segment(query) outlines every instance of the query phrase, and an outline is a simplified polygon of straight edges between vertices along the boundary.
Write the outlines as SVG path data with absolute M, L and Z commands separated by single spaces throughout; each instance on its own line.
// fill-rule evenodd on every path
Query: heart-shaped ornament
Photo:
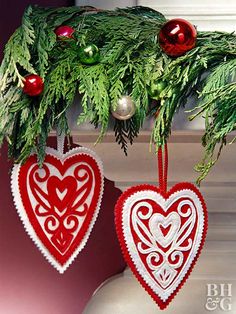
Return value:
M 71 150 L 67 154 L 62 154 L 51 148 L 46 148 L 46 156 L 42 168 L 39 168 L 36 155 L 31 155 L 24 164 L 17 164 L 13 167 L 12 174 L 12 192 L 16 208 L 27 232 L 46 258 L 60 273 L 64 272 L 84 247 L 88 239 L 99 212 L 103 191 L 103 174 L 102 163 L 96 154 L 88 149 L 79 147 Z
M 118 236 L 125 259 L 127 263 L 141 284 L 151 296 L 161 309 L 165 309 L 180 289 L 190 274 L 201 251 L 205 240 L 207 229 L 207 212 L 204 200 L 198 189 L 192 183 L 179 183 L 172 188 L 169 192 L 165 193 L 155 186 L 149 185 L 142 185 L 133 187 L 124 192 L 118 200 L 115 209 L 115 216 L 116 228 Z

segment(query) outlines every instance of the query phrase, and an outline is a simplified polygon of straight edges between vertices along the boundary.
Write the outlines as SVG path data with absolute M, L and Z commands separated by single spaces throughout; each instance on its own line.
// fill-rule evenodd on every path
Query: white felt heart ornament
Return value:
M 79 147 L 71 150 L 65 154 L 63 154 L 51 148 L 46 148 L 46 156 L 42 168 L 39 168 L 36 155 L 31 155 L 24 164 L 17 164 L 13 167 L 11 185 L 15 206 L 27 232 L 46 258 L 60 273 L 64 272 L 84 247 L 88 239 L 99 212 L 101 202 L 103 193 L 103 170 L 101 161 L 95 153 L 85 148 Z
M 180 183 L 176 185 L 167 193 L 152 185 L 142 185 L 133 187 L 125 191 L 118 200 L 115 209 L 115 220 L 117 233 L 125 259 L 127 263 L 141 284 L 156 302 L 162 310 L 169 304 L 188 277 L 193 268 L 203 246 L 205 240 L 207 229 L 207 212 L 205 203 L 201 194 L 197 188 L 192 184 L 188 183 Z

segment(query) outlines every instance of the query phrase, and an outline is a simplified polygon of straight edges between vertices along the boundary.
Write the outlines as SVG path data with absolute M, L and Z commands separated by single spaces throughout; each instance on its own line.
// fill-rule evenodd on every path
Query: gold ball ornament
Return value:
M 111 112 L 113 116 L 114 117 L 119 120 L 127 120 L 131 118 L 135 113 L 136 109 L 135 104 L 130 96 L 123 96 L 118 100 L 117 104 L 116 109 L 111 111 Z

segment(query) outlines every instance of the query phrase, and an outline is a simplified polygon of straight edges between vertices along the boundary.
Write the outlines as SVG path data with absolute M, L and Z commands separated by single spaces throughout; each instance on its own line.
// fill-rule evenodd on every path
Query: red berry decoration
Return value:
M 63 37 L 66 38 L 73 38 L 72 34 L 73 34 L 75 30 L 71 27 L 69 26 L 63 25 L 58 27 L 54 30 L 54 31 L 58 38 L 61 39 L 59 38 L 63 39 Z
M 30 96 L 37 96 L 41 94 L 44 88 L 44 86 L 43 79 L 39 76 L 34 74 L 30 74 L 25 77 L 25 80 L 23 90 L 24 93 Z
M 183 19 L 176 18 L 169 21 L 161 28 L 159 35 L 159 43 L 163 51 L 169 56 L 176 57 L 180 56 L 184 54 L 195 47 L 196 43 L 197 32 L 195 27 L 189 22 Z

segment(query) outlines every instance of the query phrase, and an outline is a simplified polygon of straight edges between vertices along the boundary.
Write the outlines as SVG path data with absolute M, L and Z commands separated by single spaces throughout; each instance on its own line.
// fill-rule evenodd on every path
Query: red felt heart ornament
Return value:
M 117 233 L 125 259 L 127 263 L 141 284 L 151 296 L 161 309 L 165 309 L 180 289 L 190 274 L 201 251 L 205 240 L 207 229 L 207 215 L 206 206 L 202 196 L 199 191 L 193 184 L 187 183 L 179 183 L 168 192 L 151 185 L 142 185 L 133 187 L 125 191 L 118 200 L 115 209 L 115 220 Z
M 103 172 L 100 159 L 90 150 L 83 148 L 74 148 L 65 154 L 61 154 L 57 151 L 51 148 L 46 148 L 46 156 L 42 168 L 39 168 L 36 155 L 31 155 L 23 165 L 19 164 L 15 165 L 12 172 L 12 191 L 16 207 L 27 232 L 51 264 L 61 273 L 65 271 L 85 245 L 87 241 L 96 219 L 99 211 L 103 192 Z

